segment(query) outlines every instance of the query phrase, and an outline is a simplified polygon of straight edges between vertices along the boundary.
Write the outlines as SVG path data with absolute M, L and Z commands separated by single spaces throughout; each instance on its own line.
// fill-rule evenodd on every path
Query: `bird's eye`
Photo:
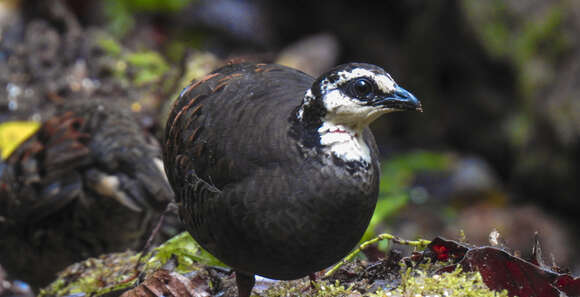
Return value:
M 352 92 L 357 98 L 364 99 L 368 99 L 373 97 L 374 93 L 374 86 L 372 82 L 368 79 L 366 78 L 360 78 L 352 82 Z

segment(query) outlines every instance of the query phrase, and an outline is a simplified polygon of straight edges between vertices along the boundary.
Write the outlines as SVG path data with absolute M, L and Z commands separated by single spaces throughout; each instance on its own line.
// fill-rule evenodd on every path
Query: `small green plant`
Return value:
M 169 69 L 169 67 L 162 56 L 158 53 L 153 51 L 143 51 L 141 52 L 137 52 L 131 53 L 126 56 L 126 59 L 129 65 L 135 68 L 134 84 L 141 86 L 150 83 L 158 82 Z
M 178 265 L 176 268 L 176 272 L 184 273 L 192 271 L 191 267 L 195 264 L 199 264 L 211 266 L 215 266 L 228 267 L 201 247 L 191 236 L 188 232 L 183 232 L 170 239 L 160 246 L 154 249 L 151 257 L 146 257 L 146 270 L 153 268 L 152 270 L 159 268 L 173 257 L 176 258 Z
M 431 241 L 420 239 L 415 241 L 407 240 L 398 237 L 387 233 L 382 233 L 384 234 L 380 234 L 374 238 L 364 242 L 357 248 L 345 257 L 338 263 L 325 273 L 326 278 L 331 275 L 335 272 L 343 265 L 347 262 L 351 260 L 358 254 L 363 250 L 369 246 L 383 240 L 390 240 L 399 244 L 413 246 L 420 249 L 424 249 Z
M 178 11 L 182 9 L 187 5 L 193 2 L 193 0 L 106 0 L 104 3 L 104 10 L 108 20 L 108 29 L 117 37 L 123 37 L 135 27 L 135 20 L 133 16 L 135 13 L 146 12 L 170 13 Z
M 163 56 L 157 52 L 150 50 L 146 50 L 132 51 L 122 46 L 116 39 L 109 35 L 103 33 L 97 36 L 97 44 L 105 53 L 109 58 L 109 66 L 114 76 L 120 81 L 127 83 L 131 82 L 138 87 L 157 83 L 163 80 L 164 76 L 171 74 L 169 65 Z

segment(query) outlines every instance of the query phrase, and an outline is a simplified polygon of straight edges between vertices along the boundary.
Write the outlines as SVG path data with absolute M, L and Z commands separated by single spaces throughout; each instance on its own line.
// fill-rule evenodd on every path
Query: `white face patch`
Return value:
M 395 109 L 364 105 L 358 98 L 352 98 L 344 93 L 339 86 L 352 80 L 365 77 L 373 80 L 379 89 L 385 93 L 390 93 L 394 92 L 397 86 L 393 79 L 387 74 L 378 74 L 366 69 L 360 68 L 356 68 L 349 71 L 342 71 L 336 72 L 339 78 L 331 84 L 328 80 L 321 82 L 321 91 L 323 103 L 327 111 L 325 119 L 326 120 L 335 124 L 344 125 L 358 131 L 365 127 L 382 115 L 389 112 L 396 111 Z
M 350 127 L 351 130 L 361 131 L 373 121 L 384 114 L 396 110 L 388 108 L 379 108 L 375 106 L 362 105 L 357 101 L 352 99 L 346 95 L 339 89 L 334 89 L 326 93 L 323 99 L 324 105 L 327 111 L 325 118 L 326 121 L 331 122 L 336 125 L 342 125 Z
M 320 137 L 320 141 L 323 146 L 325 146 L 325 153 L 332 154 L 345 161 L 356 161 L 369 163 L 371 162 L 370 149 L 363 140 L 361 130 L 360 132 L 354 131 L 347 127 L 340 125 L 336 125 L 330 122 L 324 122 L 318 130 Z

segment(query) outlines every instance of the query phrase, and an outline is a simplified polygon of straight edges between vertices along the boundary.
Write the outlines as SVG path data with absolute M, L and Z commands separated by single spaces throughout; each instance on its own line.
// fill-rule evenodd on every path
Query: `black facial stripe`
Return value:
M 359 77 L 351 79 L 340 84 L 336 87 L 339 89 L 345 94 L 353 99 L 358 101 L 365 105 L 373 105 L 374 102 L 389 95 L 389 93 L 386 93 L 380 89 L 375 81 L 372 78 L 364 76 L 366 77 Z M 353 83 L 362 78 L 365 79 L 372 84 L 373 92 L 374 92 L 373 96 L 366 98 L 360 98 L 353 92 L 352 87 Z
M 326 114 L 326 110 L 321 100 L 317 100 L 316 97 L 311 99 L 308 103 L 302 106 L 302 118 L 300 121 L 296 116 L 300 108 L 300 105 L 289 119 L 292 124 L 290 130 L 288 131 L 290 136 L 296 139 L 307 148 L 312 149 L 312 148 L 319 149 L 322 147 L 318 130 L 322 124 L 322 120 Z M 317 94 L 316 93 L 313 89 L 313 94 Z
M 333 73 L 327 76 L 327 78 L 328 82 L 333 84 L 339 80 L 340 78 L 339 74 Z

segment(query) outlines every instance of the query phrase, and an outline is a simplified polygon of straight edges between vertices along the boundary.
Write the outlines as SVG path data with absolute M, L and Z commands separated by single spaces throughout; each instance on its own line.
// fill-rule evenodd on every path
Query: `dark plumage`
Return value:
M 175 104 L 168 119 L 164 143 L 164 160 L 166 172 L 176 195 L 181 217 L 193 237 L 205 248 L 237 271 L 240 296 L 249 295 L 255 274 L 278 279 L 296 279 L 322 269 L 337 261 L 352 249 L 362 235 L 372 215 L 378 194 L 379 176 L 378 153 L 374 139 L 367 126 L 375 117 L 374 111 L 381 109 L 381 113 L 402 109 L 421 109 L 418 101 L 407 92 L 408 98 L 397 97 L 402 89 L 385 89 L 396 86 L 381 68 L 367 64 L 348 64 L 339 66 L 316 79 L 296 70 L 278 65 L 254 64 L 239 64 L 224 67 L 185 88 Z M 365 82 L 355 82 L 354 68 L 366 70 Z M 363 95 L 353 101 L 335 95 L 353 92 Z M 392 102 L 413 101 L 402 107 L 391 108 L 387 101 Z M 365 93 L 365 83 L 371 83 L 372 94 Z M 360 145 L 363 149 L 350 151 L 350 145 Z

